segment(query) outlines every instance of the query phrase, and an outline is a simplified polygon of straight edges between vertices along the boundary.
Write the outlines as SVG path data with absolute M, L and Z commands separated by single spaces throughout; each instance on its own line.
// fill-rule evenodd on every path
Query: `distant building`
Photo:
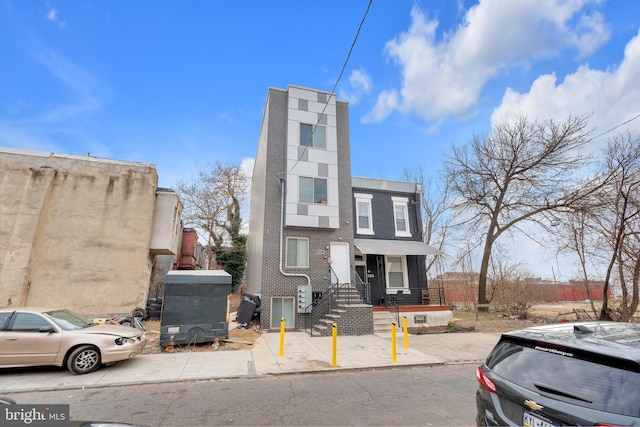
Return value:
M 544 280 L 540 278 L 531 278 L 521 284 L 526 290 L 532 302 L 577 302 L 589 299 L 589 292 L 593 301 L 602 301 L 604 293 L 604 281 L 589 281 L 586 286 L 584 281 L 576 280 L 570 280 L 566 282 L 559 282 Z M 471 272 L 447 272 L 435 278 L 435 282 L 441 284 L 444 290 L 447 301 L 454 304 L 465 307 L 472 306 L 477 300 L 478 278 L 480 274 Z M 509 302 L 507 301 L 497 301 L 501 296 L 501 292 L 497 291 L 493 302 Z M 609 298 L 613 294 L 609 290 Z

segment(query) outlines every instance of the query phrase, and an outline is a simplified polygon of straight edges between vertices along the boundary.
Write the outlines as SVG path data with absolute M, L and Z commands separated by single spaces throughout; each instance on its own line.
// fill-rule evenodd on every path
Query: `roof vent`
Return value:
M 591 334 L 594 332 L 586 326 L 584 325 L 574 325 L 574 329 L 573 330 L 574 334 L 578 335 L 579 334 Z

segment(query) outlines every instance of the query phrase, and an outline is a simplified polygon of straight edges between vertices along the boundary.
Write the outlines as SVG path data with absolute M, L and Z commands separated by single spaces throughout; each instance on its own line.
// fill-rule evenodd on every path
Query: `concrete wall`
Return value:
M 145 305 L 150 281 L 151 264 L 149 255 L 157 180 L 155 165 L 0 148 L 0 307 L 19 306 L 62 306 L 84 314 L 124 313 L 136 307 Z

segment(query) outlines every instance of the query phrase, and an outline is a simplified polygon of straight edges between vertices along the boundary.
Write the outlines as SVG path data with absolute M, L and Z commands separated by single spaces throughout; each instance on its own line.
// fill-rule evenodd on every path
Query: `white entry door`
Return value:
M 350 257 L 349 246 L 347 243 L 337 242 L 332 242 L 330 245 L 330 259 L 332 272 L 331 277 L 331 283 L 334 284 L 338 283 L 342 284 L 351 282 L 350 271 Z

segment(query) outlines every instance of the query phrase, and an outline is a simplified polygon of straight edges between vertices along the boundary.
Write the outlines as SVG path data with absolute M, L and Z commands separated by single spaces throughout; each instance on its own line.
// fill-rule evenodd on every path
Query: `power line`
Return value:
M 640 114 L 637 114 L 637 115 L 626 121 L 617 125 L 610 129 L 598 135 L 597 135 L 590 139 L 590 141 L 596 140 L 595 139 L 607 134 L 618 128 L 635 120 L 639 118 Z
M 343 65 L 339 75 L 328 97 L 315 125 L 313 126 L 311 134 L 309 138 L 309 144 L 304 147 L 303 151 L 298 158 L 295 164 L 290 168 L 289 173 L 295 168 L 306 151 L 312 142 L 315 131 L 321 120 L 331 99 L 331 98 L 335 96 L 335 91 L 342 77 L 348 63 L 353 50 L 360 33 L 370 9 L 372 4 L 373 0 L 370 0 L 364 15 L 359 25 L 357 32 L 349 50 L 348 54 Z
M 348 54 L 338 78 L 331 92 L 332 96 L 335 94 L 335 90 L 338 84 L 342 77 L 355 45 L 359 35 L 367 16 L 371 6 L 373 0 L 370 0 L 367 8 L 359 26 L 355 37 L 349 50 Z M 328 106 L 328 100 L 324 107 Z M 323 111 L 324 114 L 324 108 Z

